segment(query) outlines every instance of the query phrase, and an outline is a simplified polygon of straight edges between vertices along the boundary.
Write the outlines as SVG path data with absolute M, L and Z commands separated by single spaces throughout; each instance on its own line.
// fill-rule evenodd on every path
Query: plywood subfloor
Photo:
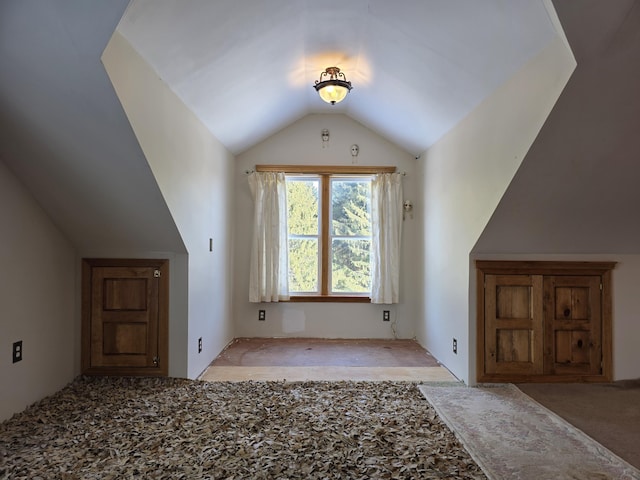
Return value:
M 244 381 L 249 380 L 272 381 L 338 381 L 343 380 L 441 382 L 458 382 L 455 377 L 415 341 L 411 340 L 314 339 L 294 338 L 273 339 L 269 338 L 240 338 L 233 341 L 212 363 L 200 378 L 206 381 Z

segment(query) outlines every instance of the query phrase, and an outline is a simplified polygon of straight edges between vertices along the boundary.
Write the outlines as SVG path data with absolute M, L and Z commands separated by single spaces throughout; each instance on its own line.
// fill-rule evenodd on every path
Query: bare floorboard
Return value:
M 452 382 L 459 381 L 431 355 L 413 340 L 347 339 L 320 339 L 288 338 L 284 339 L 260 338 L 240 338 L 231 343 L 214 361 L 200 378 L 207 381 L 242 381 L 246 380 L 301 381 L 313 380 L 322 381 L 356 380 L 377 381 Z

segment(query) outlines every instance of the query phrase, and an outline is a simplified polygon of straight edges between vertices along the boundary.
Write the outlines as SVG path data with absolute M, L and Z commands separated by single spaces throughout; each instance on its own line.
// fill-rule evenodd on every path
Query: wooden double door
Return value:
M 563 262 L 478 262 L 480 281 L 478 319 L 478 381 L 608 381 L 611 376 L 610 268 L 613 264 L 598 264 Z
M 102 259 L 83 259 L 83 286 L 82 371 L 86 374 L 127 375 L 168 375 L 168 260 L 128 259 L 124 260 Z

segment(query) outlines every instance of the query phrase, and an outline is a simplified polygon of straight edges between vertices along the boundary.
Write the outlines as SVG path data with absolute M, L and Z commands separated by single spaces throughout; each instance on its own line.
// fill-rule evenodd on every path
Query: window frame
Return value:
M 298 294 L 290 295 L 290 302 L 335 302 L 358 303 L 371 303 L 370 294 L 340 293 L 330 293 L 330 246 L 331 236 L 330 232 L 331 198 L 331 191 L 330 187 L 331 177 L 345 177 L 352 176 L 356 177 L 371 176 L 381 173 L 396 173 L 396 167 L 392 166 L 323 166 L 301 165 L 256 165 L 255 170 L 259 172 L 282 172 L 291 177 L 307 175 L 313 175 L 318 177 L 320 181 L 319 201 L 320 217 L 320 243 L 319 268 L 320 294 L 313 293 L 309 294 Z

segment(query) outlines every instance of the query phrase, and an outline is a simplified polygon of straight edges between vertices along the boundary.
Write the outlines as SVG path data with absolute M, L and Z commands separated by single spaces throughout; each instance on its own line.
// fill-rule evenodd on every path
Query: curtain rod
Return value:
M 255 172 L 281 172 L 293 174 L 303 174 L 307 173 L 320 174 L 367 174 L 390 173 L 395 173 L 397 169 L 393 166 L 323 166 L 301 165 L 256 165 L 254 170 L 247 169 L 244 173 L 248 175 Z M 406 172 L 400 172 L 402 176 L 406 176 Z

